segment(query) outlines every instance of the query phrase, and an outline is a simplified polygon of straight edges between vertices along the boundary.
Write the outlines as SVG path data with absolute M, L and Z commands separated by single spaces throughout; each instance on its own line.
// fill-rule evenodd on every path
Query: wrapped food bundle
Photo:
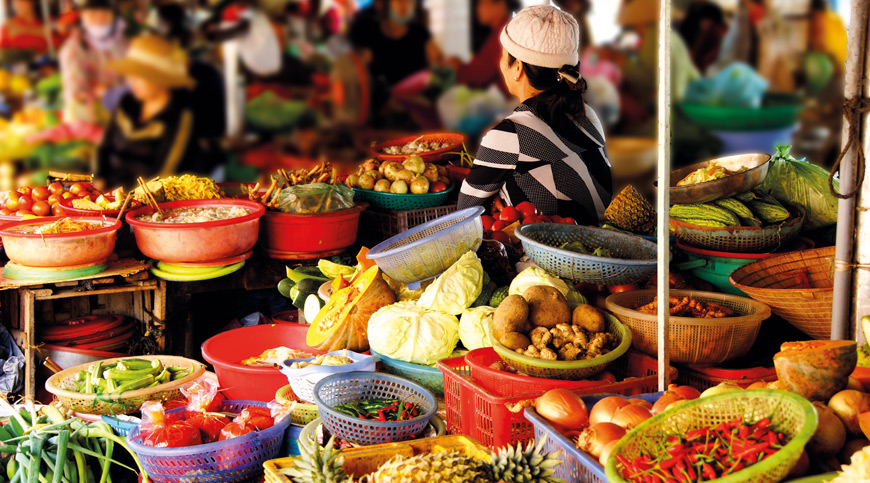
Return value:
M 286 213 L 307 214 L 322 213 L 350 208 L 354 207 L 353 190 L 344 186 L 334 185 L 323 183 L 314 183 L 312 184 L 293 186 L 282 189 L 277 196 L 277 201 L 281 211 Z

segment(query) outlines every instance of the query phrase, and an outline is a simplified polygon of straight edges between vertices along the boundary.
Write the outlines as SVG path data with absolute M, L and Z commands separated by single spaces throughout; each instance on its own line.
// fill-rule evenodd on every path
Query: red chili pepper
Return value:
M 697 478 L 697 474 L 692 464 L 688 465 L 686 471 L 687 471 L 687 475 L 690 480 L 696 480 Z
M 687 440 L 692 441 L 698 439 L 707 435 L 709 431 L 709 428 L 700 429 L 687 432 L 686 437 Z
M 667 448 L 667 453 L 671 455 L 678 455 L 683 453 L 687 450 L 686 449 L 683 445 L 684 444 L 677 444 L 677 445 Z
M 768 448 L 769 445 L 766 441 L 761 443 L 755 444 L 748 447 L 746 449 L 735 455 L 736 458 L 740 459 L 741 457 L 745 457 L 759 453 Z
M 681 460 L 680 458 L 672 457 L 672 458 L 662 461 L 659 463 L 659 467 L 664 470 L 668 470 L 674 467 Z
M 738 433 L 741 438 L 745 439 L 749 436 L 750 432 L 750 430 L 749 426 L 745 425 L 741 425 L 739 428 Z
M 702 476 L 707 479 L 712 480 L 717 479 L 716 472 L 710 464 L 704 463 L 702 466 Z

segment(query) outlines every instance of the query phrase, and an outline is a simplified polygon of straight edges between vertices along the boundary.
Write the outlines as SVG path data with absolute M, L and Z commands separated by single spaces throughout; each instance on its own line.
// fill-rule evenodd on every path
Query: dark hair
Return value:
M 169 3 L 158 7 L 157 11 L 159 19 L 167 26 L 166 36 L 169 40 L 177 42 L 181 47 L 186 47 L 190 41 L 192 33 L 186 24 L 186 15 L 184 7 L 176 3 Z
M 701 34 L 701 22 L 706 19 L 721 27 L 727 26 L 721 7 L 712 2 L 706 1 L 695 1 L 690 5 L 682 22 L 679 27 L 679 32 L 686 43 L 691 48 Z
M 585 103 L 583 95 L 586 89 L 586 82 L 579 73 L 579 64 L 572 66 L 567 64 L 558 69 L 537 66 L 522 62 L 523 69 L 532 87 L 543 92 L 530 99 L 524 101 L 540 118 L 553 127 L 555 131 L 564 135 L 575 129 L 573 119 L 586 119 Z M 518 60 L 512 55 L 508 54 L 508 65 L 511 66 Z

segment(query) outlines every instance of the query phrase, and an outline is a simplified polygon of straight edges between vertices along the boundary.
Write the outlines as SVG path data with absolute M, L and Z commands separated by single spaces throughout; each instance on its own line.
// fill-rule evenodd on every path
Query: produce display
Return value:
M 570 217 L 562 217 L 558 215 L 544 215 L 532 202 L 524 201 L 514 206 L 505 206 L 498 196 L 493 202 L 490 211 L 492 215 L 483 215 L 481 219 L 485 237 L 509 245 L 519 246 L 520 242 L 513 232 L 521 225 L 533 223 L 552 223 L 576 225 L 576 221 Z
M 681 317 L 702 318 L 720 318 L 732 316 L 735 313 L 731 309 L 712 302 L 707 302 L 699 301 L 687 296 L 685 297 L 669 297 L 670 315 Z M 640 312 L 653 315 L 657 314 L 658 306 L 658 298 L 656 297 L 651 302 L 633 309 Z
M 241 185 L 250 200 L 260 202 L 268 208 L 275 210 L 280 210 L 279 195 L 283 189 L 296 186 L 322 183 L 334 185 L 339 184 L 340 180 L 336 168 L 329 163 L 323 162 L 310 169 L 300 169 L 292 170 L 278 169 L 276 175 L 270 175 L 270 185 L 263 192 L 260 183 L 249 185 Z
M 158 203 L 163 202 L 210 199 L 215 199 L 223 197 L 223 193 L 214 181 L 205 177 L 199 177 L 188 174 L 173 176 L 165 178 L 157 178 L 146 183 L 148 189 Z M 149 204 L 149 198 L 142 188 L 138 187 L 132 191 L 133 199 L 141 204 Z M 117 195 L 116 199 L 124 199 Z
M 715 163 L 710 163 L 707 167 L 701 168 L 691 173 L 678 182 L 676 186 L 684 186 L 702 183 L 712 181 L 734 175 L 748 170 L 748 168 L 743 166 L 735 170 L 728 169 Z
M 412 419 L 421 415 L 422 411 L 418 405 L 410 402 L 403 402 L 397 399 L 391 399 L 376 398 L 356 401 L 337 405 L 332 408 L 337 411 L 353 417 L 367 420 L 380 421 L 400 421 Z
M 608 221 L 620 229 L 635 233 L 646 234 L 651 232 L 656 225 L 655 210 L 651 203 L 639 193 L 634 186 L 628 185 L 616 195 L 606 209 L 604 214 Z
M 0 203 L 0 214 L 8 216 L 66 216 L 63 207 L 59 204 L 61 199 L 87 199 L 93 201 L 98 199 L 104 194 L 89 183 L 83 183 L 79 182 L 72 184 L 68 190 L 61 182 L 55 181 L 45 186 L 24 186 L 15 191 L 7 192 Z
M 779 384 L 783 388 L 802 395 L 811 401 L 826 400 L 847 387 L 850 374 L 854 371 L 857 363 L 856 341 L 806 341 L 804 342 L 786 342 L 781 345 L 781 351 L 773 357 Z
M 405 145 L 386 146 L 383 150 L 383 154 L 398 155 L 408 155 L 424 153 L 450 147 L 451 143 L 431 141 L 433 142 L 422 141 L 419 137 L 418 139 L 404 144 Z
M 361 164 L 356 174 L 349 175 L 345 181 L 347 187 L 399 194 L 419 194 L 436 193 L 444 191 L 450 186 L 450 181 L 447 175 L 446 167 L 424 162 L 420 156 L 411 155 L 401 163 L 390 161 L 381 162 L 374 159 L 368 160 Z
M 758 227 L 776 225 L 784 222 L 791 218 L 791 212 L 772 196 L 754 191 L 750 191 L 731 198 L 723 199 L 708 203 L 684 204 L 675 204 L 670 209 L 670 216 L 680 221 L 704 227 L 726 227 L 739 226 Z
M 218 206 L 213 207 L 195 207 L 177 208 L 151 214 L 138 215 L 137 219 L 141 221 L 160 223 L 200 223 L 231 219 L 246 216 L 252 212 L 242 207 L 234 206 Z
M 355 362 L 351 359 L 345 356 L 325 355 L 315 357 L 313 360 L 307 361 L 297 361 L 292 363 L 289 367 L 292 369 L 300 369 L 312 366 L 336 366 L 347 365 Z
M 73 199 L 71 203 L 74 208 L 86 210 L 99 211 L 108 211 L 119 210 L 123 207 L 124 198 L 115 198 L 112 202 L 102 194 L 95 201 L 88 198 L 83 198 Z M 134 201 L 128 204 L 128 208 L 133 209 L 137 208 L 142 205 L 138 201 Z
M 558 289 L 548 286 L 534 286 L 525 290 L 522 296 L 510 295 L 501 302 L 494 313 L 493 326 L 493 335 L 502 345 L 520 354 L 547 360 L 571 361 L 595 358 L 609 352 L 617 346 L 616 336 L 606 331 L 605 318 L 598 309 L 589 305 L 579 305 L 572 311 L 565 296 Z
M 281 346 L 276 348 L 269 349 L 258 355 L 241 361 L 241 364 L 252 366 L 279 366 L 280 363 L 288 359 L 306 359 L 314 356 L 309 353 Z
M 74 383 L 63 388 L 80 393 L 112 393 L 129 391 L 153 387 L 183 378 L 191 374 L 194 368 L 184 367 L 164 366 L 158 359 L 150 360 L 132 358 L 104 364 L 99 361 L 89 366 L 87 371 L 80 371 L 74 379 Z

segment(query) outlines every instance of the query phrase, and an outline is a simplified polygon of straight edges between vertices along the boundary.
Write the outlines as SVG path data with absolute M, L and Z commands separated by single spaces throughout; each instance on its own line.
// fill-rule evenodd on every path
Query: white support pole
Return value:
M 661 0 L 658 28 L 658 97 L 657 112 L 658 120 L 657 127 L 658 135 L 657 194 L 656 198 L 657 218 L 657 273 L 658 323 L 657 331 L 658 345 L 658 385 L 660 391 L 664 391 L 670 382 L 669 363 L 669 265 L 670 259 L 669 234 L 669 198 L 670 176 L 670 125 L 671 103 L 670 81 L 671 9 L 670 0 Z
M 52 21 L 50 13 L 50 6 L 48 0 L 41 0 L 41 6 L 43 17 L 44 35 L 45 35 L 48 48 L 47 52 L 51 58 L 56 58 L 56 46 L 54 45 L 54 41 L 52 33 Z

